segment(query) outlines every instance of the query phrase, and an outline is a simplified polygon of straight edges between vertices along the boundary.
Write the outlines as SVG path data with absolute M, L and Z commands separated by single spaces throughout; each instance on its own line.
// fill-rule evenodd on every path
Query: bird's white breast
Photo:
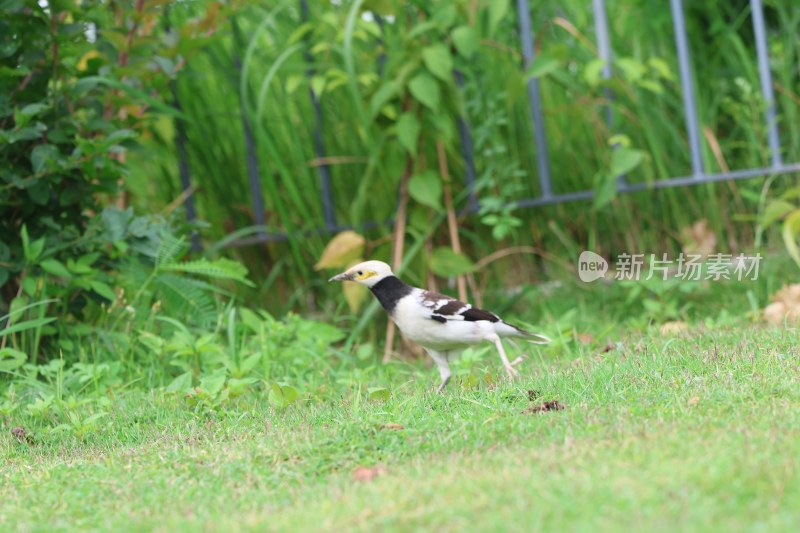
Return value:
M 422 305 L 420 296 L 422 292 L 418 289 L 414 289 L 412 293 L 399 300 L 392 314 L 392 318 L 405 337 L 425 347 L 438 350 L 447 350 L 465 347 L 486 340 L 487 336 L 495 332 L 494 324 L 488 321 L 478 321 L 450 320 L 446 322 L 441 322 L 431 318 L 431 309 Z

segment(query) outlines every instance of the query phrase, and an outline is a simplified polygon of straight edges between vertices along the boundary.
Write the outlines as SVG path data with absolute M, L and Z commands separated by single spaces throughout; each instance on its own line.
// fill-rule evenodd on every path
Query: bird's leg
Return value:
M 523 362 L 524 358 L 523 356 L 519 356 L 509 363 L 513 366 L 516 366 Z M 508 339 L 515 348 L 519 348 L 518 344 L 513 341 L 515 340 L 511 339 Z
M 508 359 L 504 349 L 500 338 L 496 335 L 489 339 L 492 340 L 497 348 L 501 359 L 508 375 L 510 379 L 514 378 L 519 377 L 519 373 Z
M 436 391 L 441 394 L 451 378 L 451 371 L 447 360 L 446 353 L 442 353 L 427 349 L 426 350 L 434 361 L 438 368 L 442 382 Z

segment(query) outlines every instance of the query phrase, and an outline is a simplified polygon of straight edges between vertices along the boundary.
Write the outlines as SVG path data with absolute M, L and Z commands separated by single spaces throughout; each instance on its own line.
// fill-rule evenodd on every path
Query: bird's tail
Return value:
M 548 344 L 552 342 L 550 338 L 544 335 L 527 331 L 520 328 L 504 322 L 503 323 L 505 336 L 521 338 L 530 343 L 543 345 L 544 344 Z

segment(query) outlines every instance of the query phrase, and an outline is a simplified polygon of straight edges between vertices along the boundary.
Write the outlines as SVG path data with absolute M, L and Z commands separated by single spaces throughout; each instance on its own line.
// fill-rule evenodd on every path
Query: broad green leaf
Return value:
M 796 199 L 800 198 L 800 187 L 791 187 L 781 194 L 779 198 L 786 200 Z M 761 201 L 761 195 L 757 193 L 753 193 L 752 196 L 747 198 L 756 203 Z M 741 190 L 742 193 L 744 197 L 745 190 Z
M 655 57 L 648 58 L 647 64 L 656 72 L 659 77 L 669 80 L 674 80 L 674 75 L 670 67 L 667 62 L 659 58 Z
M 607 144 L 612 147 L 619 146 L 617 147 L 626 148 L 631 145 L 631 140 L 627 135 L 623 134 L 615 134 L 608 138 Z
M 413 113 L 404 113 L 397 122 L 396 129 L 398 139 L 403 147 L 412 155 L 416 155 L 417 151 L 417 145 L 420 129 L 420 124 L 416 117 Z
M 94 426 L 96 422 L 108 414 L 104 412 L 99 412 L 101 413 L 96 413 L 92 415 L 81 421 L 81 425 L 90 427 Z
M 134 130 L 126 128 L 121 128 L 113 131 L 105 140 L 107 142 L 119 143 L 119 142 L 130 139 L 135 139 L 138 135 Z
M 38 174 L 43 171 L 47 170 L 47 164 L 52 161 L 58 158 L 58 148 L 57 148 L 51 144 L 38 144 L 31 151 L 31 164 L 34 173 Z
M 588 84 L 593 87 L 599 84 L 602 79 L 602 70 L 606 63 L 606 61 L 602 59 L 596 58 L 587 63 L 584 68 L 583 77 Z
M 624 175 L 635 169 L 636 167 L 640 165 L 644 158 L 644 153 L 640 150 L 629 148 L 619 148 L 613 151 L 610 173 L 613 177 Z
M 616 195 L 617 187 L 617 178 L 614 174 L 598 173 L 595 177 L 593 187 L 594 194 L 593 199 L 593 209 L 598 210 L 610 203 Z
M 767 204 L 762 215 L 761 224 L 765 229 L 792 211 L 797 209 L 795 205 L 784 200 L 776 199 Z
M 53 258 L 49 258 L 42 261 L 40 265 L 44 271 L 55 276 L 59 277 L 70 278 L 71 276 L 70 272 L 67 269 L 61 262 Z
M 786 249 L 797 265 L 800 266 L 800 250 L 797 243 L 797 237 L 800 232 L 800 209 L 788 215 L 784 221 L 782 235 Z
M 664 90 L 662 85 L 658 81 L 652 80 L 643 79 L 639 81 L 638 80 L 637 85 L 642 88 L 650 91 L 656 94 L 663 94 Z
M 368 399 L 372 401 L 387 401 L 390 397 L 390 389 L 383 387 L 370 387 L 368 390 Z
M 451 35 L 455 48 L 462 57 L 469 59 L 475 54 L 479 46 L 479 40 L 477 32 L 474 28 L 465 25 L 454 29 Z
M 409 81 L 409 89 L 413 97 L 427 107 L 437 112 L 441 97 L 439 85 L 431 75 L 425 72 L 421 72 Z
M 319 99 L 324 92 L 326 84 L 326 80 L 325 77 L 320 75 L 312 76 L 311 86 L 315 96 Z
M 71 273 L 78 274 L 88 274 L 94 272 L 93 263 L 99 258 L 99 254 L 95 253 L 80 256 L 77 260 L 68 257 L 66 266 Z
M 409 195 L 416 201 L 421 204 L 432 208 L 438 211 L 442 211 L 442 206 L 441 202 L 442 194 L 442 189 L 441 178 L 434 172 L 429 170 L 412 176 L 408 184 Z
M 0 337 L 23 331 L 41 328 L 57 319 L 57 317 L 45 317 L 43 318 L 35 319 L 17 323 L 0 330 Z
M 24 256 L 28 261 L 31 254 L 30 247 L 30 240 L 26 225 L 23 223 L 20 234 L 23 247 L 23 252 Z
M 300 393 L 293 387 L 284 383 L 274 383 L 271 388 L 268 399 L 269 403 L 275 407 L 281 409 L 285 408 L 298 399 Z
M 300 85 L 304 82 L 305 78 L 304 76 L 299 74 L 295 74 L 287 77 L 286 82 L 285 88 L 286 92 L 290 95 L 294 93 Z
M 489 20 L 490 34 L 494 35 L 501 20 L 505 17 L 509 7 L 509 0 L 489 0 Z
M 437 275 L 444 277 L 448 277 L 461 275 L 475 271 L 476 267 L 474 263 L 465 255 L 454 251 L 448 247 L 439 247 L 434 250 L 431 256 L 429 264 L 431 270 Z
M 32 277 L 25 277 L 22 282 L 21 285 L 25 294 L 32 297 L 36 296 L 37 290 L 37 285 L 36 280 Z
M 316 340 L 318 343 L 331 344 L 343 339 L 346 335 L 341 330 L 330 324 L 323 322 L 308 320 L 304 320 L 297 325 L 297 335 L 301 338 L 308 338 Z
M 433 13 L 432 19 L 436 21 L 444 28 L 448 28 L 454 24 L 458 15 L 457 10 L 453 2 L 438 2 L 436 3 L 432 3 L 435 7 Z
M 413 39 L 417 38 L 425 33 L 430 31 L 439 29 L 439 25 L 438 21 L 430 20 L 415 25 L 405 36 L 406 42 L 410 42 Z
M 0 372 L 11 372 L 22 366 L 27 361 L 27 354 L 21 351 L 8 347 L 0 349 Z
M 30 262 L 35 262 L 41 255 L 44 249 L 45 243 L 45 238 L 43 237 L 32 242 L 30 248 L 31 257 L 30 258 Z
M 452 73 L 453 67 L 452 58 L 447 47 L 440 43 L 437 43 L 424 48 L 422 52 L 423 61 L 428 71 L 443 81 L 448 82 L 454 77 Z
M 103 282 L 97 280 L 93 280 L 90 284 L 91 289 L 96 293 L 110 301 L 116 301 L 116 295 L 114 291 L 110 286 Z
M 286 45 L 291 45 L 299 42 L 305 38 L 310 34 L 313 33 L 314 27 L 310 22 L 307 22 L 302 24 L 294 30 L 286 41 Z
M 18 141 L 33 140 L 40 138 L 43 133 L 47 131 L 47 127 L 40 122 L 35 122 L 33 125 L 18 129 L 13 130 L 7 137 L 8 142 L 12 144 Z
M 29 117 L 34 116 L 38 114 L 42 111 L 49 108 L 49 105 L 44 104 L 40 103 L 32 103 L 24 106 L 19 112 L 21 115 Z
M 394 81 L 388 81 L 379 87 L 372 97 L 370 104 L 370 113 L 373 117 L 378 114 L 383 107 L 393 98 L 399 94 L 399 85 Z
M 244 359 L 240 365 L 239 370 L 243 373 L 247 373 L 253 370 L 257 364 L 261 362 L 263 354 L 259 352 L 257 352 Z
M 543 54 L 534 58 L 530 64 L 526 72 L 526 79 L 535 78 L 540 78 L 559 69 L 560 63 L 557 58 Z
M 192 372 L 189 371 L 176 377 L 166 388 L 166 392 L 181 392 L 179 393 L 187 392 L 191 388 L 192 382 Z
M 200 378 L 200 387 L 212 396 L 216 396 L 223 388 L 227 376 L 223 369 L 212 374 Z
M 643 78 L 646 73 L 646 68 L 643 63 L 635 59 L 627 57 L 624 57 L 617 59 L 616 64 L 621 71 L 625 79 L 630 82 L 636 82 Z
M 437 139 L 449 143 L 453 141 L 455 134 L 455 124 L 450 114 L 438 113 L 430 117 L 435 129 Z

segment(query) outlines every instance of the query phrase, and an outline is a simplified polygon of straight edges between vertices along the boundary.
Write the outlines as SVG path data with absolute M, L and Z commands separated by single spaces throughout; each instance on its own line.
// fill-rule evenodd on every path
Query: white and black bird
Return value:
M 512 363 L 507 356 L 500 339 L 506 337 L 518 337 L 537 344 L 545 344 L 551 342 L 546 336 L 527 332 L 500 319 L 496 314 L 474 307 L 469 304 L 445 295 L 410 286 L 395 276 L 388 264 L 380 261 L 366 261 L 352 267 L 345 272 L 333 277 L 328 281 L 353 281 L 369 288 L 407 339 L 421 345 L 433 359 L 439 370 L 442 382 L 438 390 L 442 391 L 452 377 L 448 361 L 456 357 L 469 346 L 483 342 L 491 342 L 496 346 L 506 371 L 511 378 L 519 375 L 514 366 L 519 360 Z

